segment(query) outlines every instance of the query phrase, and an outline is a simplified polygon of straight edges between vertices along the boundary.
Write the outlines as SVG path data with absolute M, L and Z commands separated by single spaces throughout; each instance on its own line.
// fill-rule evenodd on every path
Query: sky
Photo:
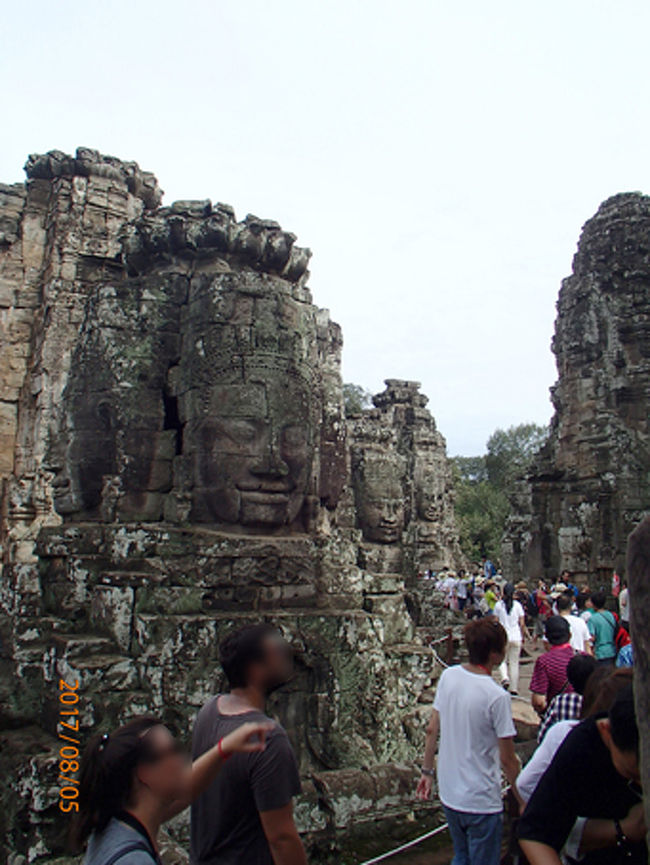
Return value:
M 27 5 L 7 0 L 0 29 L 0 72 L 3 82 L 0 182 L 20 182 L 27 154 L 87 146 L 138 163 L 158 176 L 167 204 L 179 198 L 209 198 L 233 205 L 240 220 L 248 213 L 277 220 L 313 251 L 309 284 L 315 300 L 344 328 L 343 378 L 378 393 L 387 377 L 419 380 L 451 455 L 479 455 L 493 429 L 529 421 L 547 424 L 552 413 L 548 390 L 557 375 L 550 347 L 560 280 L 569 274 L 581 227 L 605 198 L 622 191 L 650 191 L 650 78 L 647 67 L 650 5 L 646 0 L 489 0 L 290 0 L 78 2 L 33 0 Z

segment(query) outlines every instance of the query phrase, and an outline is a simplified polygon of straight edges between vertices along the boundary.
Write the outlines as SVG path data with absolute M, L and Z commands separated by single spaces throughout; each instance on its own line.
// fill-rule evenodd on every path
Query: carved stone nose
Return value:
M 250 470 L 253 475 L 258 476 L 278 478 L 279 477 L 286 477 L 289 473 L 289 469 L 286 463 L 281 459 L 275 456 L 270 455 L 255 464 Z

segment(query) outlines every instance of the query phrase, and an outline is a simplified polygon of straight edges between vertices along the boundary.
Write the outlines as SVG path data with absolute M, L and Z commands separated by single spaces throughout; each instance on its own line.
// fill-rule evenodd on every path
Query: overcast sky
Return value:
M 548 391 L 556 376 L 550 347 L 559 281 L 569 273 L 581 226 L 610 194 L 650 188 L 648 43 L 650 2 L 630 0 L 489 0 L 363 0 L 289 0 L 77 2 L 4 3 L 0 37 L 0 68 L 3 83 L 0 181 L 19 181 L 27 153 L 89 146 L 131 161 L 158 175 L 166 200 L 207 197 L 234 205 L 239 219 L 249 212 L 277 220 L 313 250 L 310 285 L 316 300 L 344 329 L 344 378 L 377 392 L 386 376 L 420 380 L 451 454 L 479 454 L 493 429 L 524 421 L 548 422 L 551 412 Z

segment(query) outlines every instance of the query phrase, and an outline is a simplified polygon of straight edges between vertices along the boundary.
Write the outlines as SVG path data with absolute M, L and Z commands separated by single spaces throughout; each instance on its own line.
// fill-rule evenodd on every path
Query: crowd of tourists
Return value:
M 630 598 L 627 584 L 614 574 L 608 586 L 577 585 L 566 571 L 551 587 L 540 581 L 532 590 L 524 583 L 509 584 L 497 569 L 490 574 L 477 567 L 469 577 L 462 572 L 428 575 L 451 609 L 457 609 L 469 618 L 464 632 L 469 661 L 445 670 L 439 681 L 429 726 L 417 796 L 430 799 L 435 776 L 454 845 L 454 865 L 498 865 L 502 848 L 503 773 L 506 779 L 508 795 L 516 805 L 509 862 L 533 865 L 647 863 L 648 857 L 639 764 L 639 740 L 633 691 L 634 652 L 630 636 Z M 516 757 L 510 695 L 518 696 L 520 655 L 525 644 L 534 663 L 529 698 L 540 719 L 536 751 L 523 768 Z M 645 522 L 643 543 L 650 544 L 650 521 Z M 535 652 L 541 638 L 544 651 Z
M 542 695 L 546 688 L 547 666 L 556 667 L 555 659 L 561 657 L 562 663 L 575 652 L 593 655 L 599 663 L 632 666 L 634 657 L 630 636 L 630 604 L 627 584 L 614 573 L 609 586 L 592 590 L 586 582 L 578 586 L 566 570 L 551 587 L 541 580 L 531 590 L 525 581 L 510 583 L 488 559 L 481 566 L 477 564 L 469 576 L 463 569 L 455 573 L 445 569 L 441 573 L 423 572 L 422 578 L 434 581 L 434 589 L 442 595 L 445 607 L 462 613 L 469 619 L 494 616 L 504 628 L 508 637 L 505 657 L 498 670 L 502 685 L 514 696 L 518 695 L 520 659 L 524 642 L 529 641 L 534 652 L 543 641 L 545 646 L 561 647 L 562 651 L 554 653 L 537 667 L 531 689 L 535 695 Z M 533 699 L 534 708 L 544 708 L 542 699 Z M 570 636 L 565 640 L 567 625 Z M 551 680 L 556 679 L 551 668 Z
M 490 576 L 441 575 L 436 584 L 468 618 L 464 631 L 468 661 L 445 669 L 438 683 L 416 795 L 430 801 L 435 777 L 454 846 L 454 865 L 498 865 L 502 848 L 502 770 L 517 806 L 517 857 L 534 865 L 579 861 L 587 865 L 615 861 L 614 852 L 633 864 L 647 861 L 638 756 L 639 742 L 629 665 L 633 660 L 621 635 L 629 628 L 629 598 L 623 585 L 617 615 L 607 608 L 607 594 L 578 589 L 567 578 L 549 589 L 540 583 L 533 592 L 505 581 L 496 569 Z M 162 865 L 157 838 L 161 826 L 191 804 L 190 862 L 194 865 L 306 865 L 307 857 L 293 818 L 293 798 L 301 791 L 297 760 L 285 731 L 264 713 L 267 696 L 291 677 L 293 660 L 290 648 L 273 625 L 249 624 L 230 633 L 220 646 L 220 661 L 230 689 L 209 699 L 197 715 L 193 729 L 191 762 L 159 717 L 137 717 L 113 732 L 94 736 L 83 753 L 74 840 L 77 849 L 86 849 L 84 865 Z M 519 662 L 523 640 L 542 637 L 546 649 L 536 660 L 531 684 L 532 702 L 541 719 L 538 748 L 523 770 L 516 752 L 511 697 L 519 688 Z M 485 605 L 474 614 L 478 595 Z

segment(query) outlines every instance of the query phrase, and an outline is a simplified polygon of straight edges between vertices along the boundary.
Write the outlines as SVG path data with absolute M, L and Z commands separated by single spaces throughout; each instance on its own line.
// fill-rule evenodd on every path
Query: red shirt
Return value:
M 536 660 L 530 687 L 531 692 L 546 695 L 547 705 L 556 696 L 562 692 L 567 693 L 574 691 L 567 679 L 567 667 L 575 653 L 568 642 L 560 646 L 553 646 Z

